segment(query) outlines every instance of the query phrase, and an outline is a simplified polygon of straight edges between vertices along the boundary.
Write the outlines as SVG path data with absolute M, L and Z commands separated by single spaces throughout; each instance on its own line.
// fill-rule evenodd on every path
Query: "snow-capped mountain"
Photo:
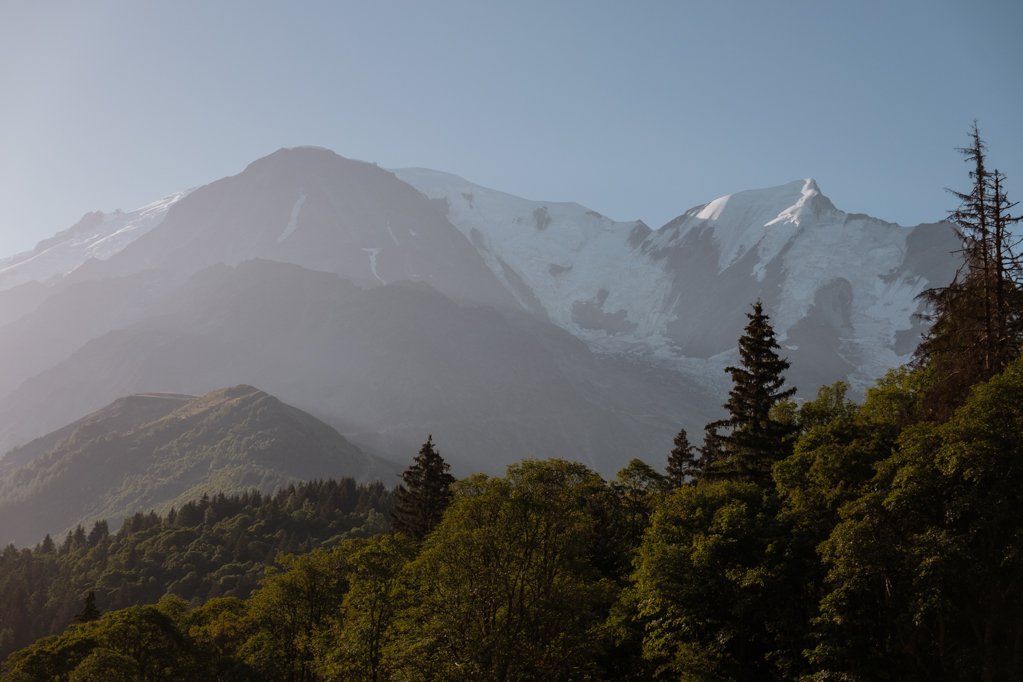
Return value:
M 746 320 L 742 314 L 757 297 L 763 299 L 793 366 L 795 379 L 809 391 L 843 376 L 861 389 L 890 368 L 907 360 L 920 334 L 918 293 L 949 281 L 954 270 L 954 236 L 947 225 L 903 226 L 838 210 L 810 178 L 772 188 L 739 192 L 693 208 L 655 232 L 640 222 L 616 222 L 576 204 L 529 201 L 475 185 L 456 176 L 424 169 L 399 169 L 394 173 L 429 197 L 446 201 L 449 219 L 468 237 L 494 272 L 525 307 L 541 313 L 600 352 L 634 355 L 693 374 L 720 391 L 726 386 L 723 367 L 733 361 L 735 342 Z
M 811 179 L 726 196 L 690 210 L 656 231 L 639 222 L 617 222 L 577 204 L 531 201 L 485 188 L 455 176 L 423 169 L 386 170 L 318 148 L 283 149 L 252 163 L 240 173 L 128 214 L 94 214 L 28 253 L 5 260 L 0 276 L 0 357 L 12 359 L 0 379 L 0 451 L 53 430 L 125 394 L 153 392 L 200 393 L 219 386 L 254 383 L 325 419 L 368 450 L 403 459 L 433 432 L 463 471 L 494 471 L 525 456 L 580 458 L 609 474 L 633 456 L 664 457 L 680 425 L 696 436 L 707 421 L 720 417 L 736 345 L 751 303 L 762 298 L 792 365 L 787 377 L 806 396 L 841 377 L 861 388 L 909 357 L 920 335 L 918 292 L 951 280 L 955 237 L 947 224 L 906 227 L 838 210 Z
M 116 211 L 110 214 L 99 211 L 87 213 L 73 226 L 38 244 L 33 250 L 0 259 L 0 291 L 30 282 L 44 282 L 70 273 L 90 259 L 104 260 L 124 249 L 127 245 L 150 231 L 162 222 L 170 208 L 187 195 L 189 191 L 180 191 L 130 212 Z

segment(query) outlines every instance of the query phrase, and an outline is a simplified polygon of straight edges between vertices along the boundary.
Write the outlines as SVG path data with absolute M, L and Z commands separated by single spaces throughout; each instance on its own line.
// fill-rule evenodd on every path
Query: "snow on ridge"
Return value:
M 712 229 L 714 241 L 718 244 L 719 270 L 723 271 L 739 260 L 752 249 L 757 249 L 759 263 L 766 263 L 773 259 L 801 225 L 803 214 L 814 210 L 815 200 L 819 198 L 830 207 L 830 202 L 823 197 L 814 178 L 805 178 L 773 187 L 743 191 L 717 198 L 706 204 L 690 209 L 662 229 L 655 240 L 662 247 L 676 245 L 689 233 L 698 229 Z M 764 274 L 761 269 L 753 273 L 761 280 Z
M 629 243 L 638 222 L 617 222 L 574 202 L 536 202 L 474 184 L 456 176 L 426 169 L 398 169 L 391 172 L 429 197 L 447 200 L 449 220 L 470 240 L 490 268 L 525 307 L 529 307 L 509 277 L 516 277 L 527 285 L 553 322 L 593 345 L 619 350 L 635 347 L 637 336 L 652 341 L 666 322 L 663 311 L 672 285 L 660 267 L 645 257 L 628 257 L 636 246 Z M 617 315 L 618 324 L 633 331 L 613 333 L 579 323 L 580 305 L 599 315 Z
M 577 204 L 534 202 L 473 184 L 457 176 L 425 169 L 400 169 L 395 175 L 431 198 L 445 198 L 450 221 L 470 239 L 493 272 L 514 292 L 507 269 L 525 283 L 553 322 L 587 342 L 594 351 L 641 357 L 645 362 L 664 363 L 699 379 L 708 386 L 717 386 L 734 349 L 724 349 L 709 358 L 685 357 L 667 334 L 677 314 L 672 284 L 686 273 L 674 270 L 662 256 L 676 249 L 698 248 L 684 238 L 691 232 L 708 230 L 717 248 L 718 276 L 730 279 L 748 277 L 763 283 L 771 271 L 779 288 L 763 294 L 774 301 L 770 312 L 781 341 L 809 314 L 821 315 L 840 334 L 840 347 L 834 351 L 857 370 L 849 378 L 856 387 L 864 387 L 889 368 L 906 360 L 894 352 L 896 333 L 910 327 L 918 306 L 916 296 L 927 283 L 918 278 L 883 277 L 903 264 L 910 228 L 837 209 L 810 177 L 772 187 L 734 193 L 690 209 L 659 230 L 641 233 L 642 244 L 636 244 L 636 223 L 617 223 Z M 727 271 L 750 253 L 749 272 Z
M 171 207 L 192 191 L 184 190 L 145 205 L 130 212 L 96 213 L 87 214 L 79 223 L 38 244 L 33 250 L 0 259 L 0 291 L 31 281 L 44 282 L 54 277 L 68 274 L 90 259 L 106 260 L 161 223 Z

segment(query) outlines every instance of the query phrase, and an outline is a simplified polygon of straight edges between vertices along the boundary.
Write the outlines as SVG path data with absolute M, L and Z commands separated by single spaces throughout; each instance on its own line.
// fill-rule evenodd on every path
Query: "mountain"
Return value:
M 905 227 L 837 209 L 812 179 L 730 195 L 691 209 L 656 231 L 640 222 L 617 222 L 577 204 L 531 201 L 482 187 L 452 175 L 423 169 L 389 171 L 317 148 L 280 149 L 231 176 L 159 203 L 143 227 L 117 229 L 108 217 L 90 219 L 107 230 L 79 225 L 40 245 L 38 262 L 69 244 L 93 244 L 75 251 L 78 267 L 37 270 L 37 278 L 0 290 L 0 357 L 11 359 L 0 376 L 0 452 L 44 435 L 126 394 L 164 392 L 196 395 L 225 385 L 254 384 L 325 420 L 360 447 L 405 462 L 430 432 L 458 471 L 500 471 L 505 464 L 529 456 L 574 457 L 610 474 L 635 455 L 658 462 L 681 426 L 697 437 L 705 422 L 720 417 L 736 343 L 752 301 L 762 299 L 792 365 L 788 378 L 808 397 L 821 385 L 844 377 L 859 389 L 908 358 L 920 333 L 918 292 L 951 280 L 955 238 L 948 224 Z
M 373 164 L 346 159 L 326 149 L 301 147 L 280 150 L 249 165 L 243 172 L 196 189 L 173 206 L 162 223 L 101 263 L 95 262 L 77 278 L 106 278 L 159 269 L 185 276 L 216 264 L 234 265 L 253 259 L 273 260 L 340 275 L 358 284 L 379 285 L 395 281 L 422 281 L 453 299 L 501 307 L 517 307 L 515 302 L 482 261 L 468 240 L 447 220 L 441 206 Z
M 776 187 L 735 193 L 691 209 L 656 231 L 639 222 L 615 222 L 578 204 L 529 201 L 479 186 L 455 176 L 427 169 L 399 169 L 395 174 L 433 199 L 444 200 L 449 218 L 472 242 L 486 262 L 524 307 L 544 315 L 600 352 L 631 355 L 693 375 L 719 394 L 726 390 L 724 366 L 735 362 L 735 345 L 751 301 L 762 299 L 794 368 L 791 377 L 808 395 L 818 386 L 844 377 L 861 390 L 889 368 L 907 361 L 923 329 L 917 315 L 923 309 L 916 297 L 925 288 L 947 284 L 955 270 L 956 235 L 947 223 L 908 227 L 838 210 L 810 178 Z
M 0 357 L 17 359 L 6 365 L 0 375 L 0 395 L 7 394 L 28 379 L 60 362 L 87 342 L 111 331 L 131 324 L 158 311 L 163 300 L 176 290 L 180 283 L 176 274 L 157 271 L 147 271 L 124 276 L 75 282 L 66 277 L 39 291 L 30 288 L 32 282 L 0 293 L 0 302 L 6 297 L 22 303 L 20 313 L 15 319 L 0 327 Z
M 0 444 L 8 447 L 42 435 L 124 394 L 159 391 L 197 393 L 241 382 L 254 383 L 331 423 L 351 440 L 398 461 L 409 461 L 427 435 L 433 433 L 445 458 L 462 474 L 474 471 L 500 472 L 509 463 L 527 456 L 563 456 L 582 460 L 609 474 L 634 454 L 667 452 L 678 428 L 700 429 L 716 401 L 676 373 L 658 371 L 594 354 L 579 340 L 550 323 L 519 311 L 458 304 L 424 283 L 400 283 L 363 289 L 335 275 L 272 261 L 249 261 L 234 267 L 219 264 L 196 274 L 146 318 L 90 341 L 62 361 L 30 379 L 0 401 Z
M 150 231 L 162 222 L 170 208 L 187 195 L 187 190 L 173 194 L 131 212 L 116 211 L 112 213 L 97 211 L 85 214 L 78 223 L 48 239 L 40 242 L 33 250 L 0 259 L 0 291 L 28 282 L 46 282 L 70 273 L 91 259 L 104 260 L 124 249 L 131 242 Z
M 0 540 L 22 544 L 37 541 L 46 533 L 57 534 L 78 523 L 107 518 L 115 522 L 139 510 L 177 506 L 208 493 L 275 489 L 294 481 L 346 476 L 363 480 L 396 476 L 396 467 L 364 453 L 323 422 L 249 385 L 213 391 L 200 397 L 172 394 L 141 394 L 118 399 L 106 407 L 8 454 L 0 466 Z

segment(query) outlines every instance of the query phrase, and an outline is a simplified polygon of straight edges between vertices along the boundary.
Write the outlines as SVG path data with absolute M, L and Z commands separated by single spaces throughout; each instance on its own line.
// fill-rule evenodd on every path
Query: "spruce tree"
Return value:
M 56 546 L 50 534 L 46 534 L 46 535 L 39 547 L 39 551 L 42 553 L 51 554 L 55 553 L 56 549 Z
M 396 492 L 393 519 L 393 529 L 416 539 L 422 539 L 438 524 L 451 500 L 452 494 L 450 488 L 455 479 L 449 472 L 450 467 L 435 449 L 431 434 L 421 448 L 413 463 L 402 475 L 402 483 Z
M 692 481 L 698 473 L 699 467 L 697 460 L 695 447 L 690 444 L 686 430 L 682 428 L 674 439 L 674 447 L 668 456 L 666 472 L 666 482 L 671 490 L 675 490 Z
M 723 455 L 722 448 L 722 439 L 718 429 L 720 422 L 713 422 L 705 425 L 703 442 L 699 449 L 700 455 L 698 462 L 697 480 L 708 480 L 714 478 Z
M 792 427 L 773 418 L 771 408 L 794 394 L 795 388 L 783 388 L 785 381 L 784 372 L 789 366 L 788 361 L 777 354 L 779 347 L 768 317 L 763 310 L 762 301 L 756 300 L 747 316 L 749 320 L 739 341 L 740 366 L 730 366 L 725 369 L 732 377 L 733 386 L 725 406 L 729 417 L 710 426 L 725 427 L 730 431 L 720 435 L 721 447 L 720 461 L 714 464 L 714 469 L 723 476 L 762 483 L 769 479 L 772 463 L 787 456 Z

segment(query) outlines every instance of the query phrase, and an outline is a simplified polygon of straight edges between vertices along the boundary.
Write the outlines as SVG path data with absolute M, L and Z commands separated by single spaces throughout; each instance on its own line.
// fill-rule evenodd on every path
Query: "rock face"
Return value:
M 7 280 L 0 271 L 0 357 L 10 358 L 0 378 L 0 452 L 51 432 L 124 395 L 142 393 L 199 394 L 226 385 L 254 384 L 321 418 L 363 448 L 406 464 L 429 432 L 458 472 L 495 471 L 524 456 L 578 458 L 609 474 L 636 456 L 660 463 L 680 426 L 697 439 L 704 423 L 719 416 L 736 344 L 751 302 L 762 298 L 793 366 L 789 378 L 807 394 L 843 376 L 860 388 L 911 354 L 920 331 L 916 293 L 951 279 L 955 243 L 948 225 L 901 226 L 837 210 L 811 179 L 719 198 L 653 231 L 641 222 L 616 222 L 576 204 L 527 201 L 436 171 L 409 169 L 391 172 L 317 148 L 283 149 L 249 165 L 244 171 L 131 214 L 94 215 L 37 248 L 34 256 L 7 259 Z M 55 253 L 64 254 L 59 266 L 41 266 Z
M 323 422 L 251 386 L 238 386 L 197 397 L 171 394 L 140 394 L 119 399 L 102 409 L 12 452 L 0 464 L 0 538 L 5 542 L 27 543 L 38 541 L 45 533 L 60 534 L 78 522 L 105 519 L 115 522 L 137 510 L 164 509 L 216 492 L 235 493 L 253 489 L 268 491 L 295 481 L 349 475 L 362 480 L 396 475 L 394 467 L 363 453 Z

